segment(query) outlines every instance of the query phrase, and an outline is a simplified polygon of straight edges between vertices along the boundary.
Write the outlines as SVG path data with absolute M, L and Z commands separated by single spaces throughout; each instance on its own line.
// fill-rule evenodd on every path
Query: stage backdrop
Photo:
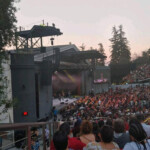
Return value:
M 61 70 L 63 71 L 55 71 L 55 72 L 52 77 L 52 82 L 53 92 L 54 96 L 58 96 L 58 93 L 64 94 L 68 94 L 70 91 L 71 95 L 80 95 L 81 93 L 81 72 L 73 71 Z

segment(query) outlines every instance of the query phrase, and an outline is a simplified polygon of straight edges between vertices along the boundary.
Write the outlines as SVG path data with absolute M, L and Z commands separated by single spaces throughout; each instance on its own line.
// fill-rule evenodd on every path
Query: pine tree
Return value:
M 112 82 L 116 82 L 119 83 L 121 81 L 122 77 L 128 74 L 130 70 L 130 64 L 131 56 L 130 49 L 128 45 L 128 41 L 126 37 L 125 36 L 125 31 L 124 33 L 122 25 L 120 25 L 118 31 L 115 26 L 113 27 L 112 32 L 113 36 L 110 40 L 111 44 L 111 59 L 110 63 L 111 71 L 111 76 Z
M 104 48 L 102 43 L 97 44 L 99 45 L 99 53 L 105 56 L 106 56 Z M 105 63 L 106 58 L 101 58 L 98 62 L 102 65 L 103 65 L 104 67 Z
M 119 50 L 120 54 L 119 63 L 129 63 L 131 59 L 131 55 L 129 46 L 128 45 L 128 41 L 126 37 L 125 36 L 125 32 L 123 32 L 123 28 L 121 24 L 119 27 L 119 34 L 118 32 L 119 39 L 119 43 L 118 41 L 119 45 Z
M 111 63 L 113 64 L 128 63 L 130 62 L 131 56 L 130 49 L 128 45 L 128 41 L 126 37 L 125 36 L 125 31 L 124 33 L 123 28 L 121 24 L 119 27 L 119 31 L 118 29 L 117 31 L 115 25 L 113 28 L 113 38 L 110 39 L 112 45 L 111 46 L 112 50 L 111 51 Z
M 112 48 L 111 53 L 111 57 L 110 55 L 111 59 L 111 64 L 117 64 L 119 61 L 120 54 L 119 47 L 119 41 L 118 32 L 115 26 L 114 26 L 112 30 L 113 37 L 110 39 L 111 43 L 111 50 Z

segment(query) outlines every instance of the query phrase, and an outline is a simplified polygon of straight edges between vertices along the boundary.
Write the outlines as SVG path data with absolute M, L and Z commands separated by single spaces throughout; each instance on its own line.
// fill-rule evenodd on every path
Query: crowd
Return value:
M 82 119 L 92 120 L 95 119 L 95 120 L 101 117 L 106 117 L 108 116 L 112 118 L 115 118 L 123 116 L 127 116 L 136 114 L 141 113 L 149 114 L 150 112 L 150 86 L 136 86 L 135 88 L 131 87 L 126 89 L 116 88 L 115 90 L 111 89 L 107 92 L 99 94 L 95 96 L 86 96 L 81 98 L 73 103 L 69 105 L 61 111 L 63 121 L 71 121 L 78 118 L 79 117 Z
M 150 125 L 146 125 L 143 121 L 144 119 L 144 115 L 142 114 L 138 114 L 137 116 L 131 117 L 129 121 L 124 118 L 110 119 L 111 118 L 106 119 L 102 119 L 98 121 L 92 121 L 77 119 L 72 129 L 70 128 L 69 123 L 66 122 L 61 124 L 59 129 L 55 133 L 51 142 L 50 146 L 50 150 L 150 150 Z
M 137 82 L 145 80 L 150 78 L 150 65 L 146 64 L 145 64 L 141 66 L 140 66 L 135 70 L 130 72 L 130 74 L 129 74 L 123 78 L 123 81 L 127 83 L 137 83 Z
M 63 121 L 74 122 L 71 129 L 69 123 L 66 122 L 61 124 L 59 129 L 54 135 L 50 145 L 50 150 L 67 150 L 65 149 L 74 150 L 122 150 L 150 150 L 150 125 L 144 124 L 145 117 L 150 114 L 150 86 L 138 86 L 125 89 L 117 88 L 115 90 L 111 89 L 107 92 L 93 96 L 95 95 L 86 96 L 81 98 L 77 101 L 69 105 L 61 111 Z

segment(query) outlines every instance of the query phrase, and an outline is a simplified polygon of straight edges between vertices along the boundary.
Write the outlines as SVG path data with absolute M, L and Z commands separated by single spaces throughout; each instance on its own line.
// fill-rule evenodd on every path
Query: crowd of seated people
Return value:
M 59 129 L 56 132 L 53 137 L 53 140 L 51 141 L 50 150 L 150 150 L 150 136 L 147 129 L 146 131 L 144 127 L 146 125 L 150 132 L 150 126 L 140 122 L 141 117 L 143 119 L 144 115 L 142 114 L 138 114 L 133 117 L 133 116 L 128 120 L 130 121 L 125 120 L 125 118 L 107 119 L 103 119 L 95 121 L 82 120 L 79 118 L 75 121 L 78 122 L 79 130 L 77 131 L 76 129 L 76 134 L 73 134 L 74 128 L 76 128 L 76 124 L 73 125 L 75 126 L 71 129 L 69 125 L 70 124 L 66 122 L 61 124 Z M 126 124 L 127 122 L 128 129 L 126 128 Z
M 134 114 L 143 113 L 150 113 L 150 86 L 136 86 L 135 88 L 131 87 L 126 89 L 122 89 L 118 88 L 114 90 L 111 89 L 107 92 L 99 94 L 95 96 L 86 96 L 81 98 L 73 103 L 69 105 L 61 111 L 62 116 L 64 121 L 70 121 L 75 119 L 79 117 L 83 119 L 91 120 L 96 119 L 100 117 L 105 117 L 109 116 L 114 118 L 116 117 Z
M 130 72 L 130 74 L 129 74 L 123 78 L 123 81 L 127 83 L 134 83 L 145 80 L 145 79 L 149 79 L 150 77 L 150 65 L 146 64 L 145 64 L 141 66 L 140 66 L 135 70 Z
M 136 86 L 135 88 L 131 87 L 127 89 L 122 89 L 118 88 L 114 90 L 111 89 L 107 92 L 96 95 L 83 97 L 68 106 L 62 110 L 61 115 L 62 113 L 64 123 L 60 126 L 59 130 L 55 133 L 50 145 L 50 150 L 67 150 L 65 149 L 74 150 L 135 150 L 150 150 L 150 125 L 144 124 L 145 117 L 149 116 L 150 112 L 150 86 Z M 70 128 L 69 124 L 64 121 L 74 122 L 73 128 Z M 67 142 L 61 142 L 65 140 Z

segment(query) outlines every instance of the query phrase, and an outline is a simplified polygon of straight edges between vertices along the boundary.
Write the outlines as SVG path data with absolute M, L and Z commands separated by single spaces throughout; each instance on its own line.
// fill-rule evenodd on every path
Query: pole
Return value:
M 31 127 L 29 125 L 27 129 L 28 142 L 28 150 L 31 150 Z

